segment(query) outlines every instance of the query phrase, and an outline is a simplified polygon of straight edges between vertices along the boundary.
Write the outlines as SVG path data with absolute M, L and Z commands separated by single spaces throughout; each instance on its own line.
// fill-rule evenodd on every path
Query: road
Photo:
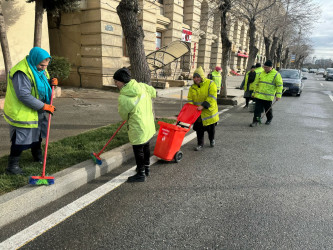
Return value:
M 196 144 L 195 138 L 182 146 L 184 157 L 180 163 L 167 163 L 160 160 L 151 167 L 152 174 L 146 182 L 133 184 L 125 183 L 101 197 L 87 207 L 78 211 L 56 226 L 45 232 L 22 247 L 22 249 L 265 249 L 331 249 L 333 244 L 333 143 L 332 139 L 333 113 L 333 82 L 325 82 L 323 78 L 309 74 L 301 97 L 286 96 L 274 106 L 272 125 L 261 125 L 254 128 L 249 127 L 253 114 L 239 106 L 221 113 L 221 120 L 216 130 L 216 144 L 214 148 L 205 147 L 203 151 L 198 152 L 192 151 Z M 91 191 L 104 187 L 109 181 L 133 166 L 134 162 L 129 163 L 17 222 L 2 229 L 0 240 L 3 241 L 52 213 L 74 201 Z

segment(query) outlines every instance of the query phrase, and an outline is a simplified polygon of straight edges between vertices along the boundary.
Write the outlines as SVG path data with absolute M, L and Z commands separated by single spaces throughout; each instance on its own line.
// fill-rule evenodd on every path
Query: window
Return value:
M 162 33 L 160 32 L 156 32 L 156 50 L 160 49 L 162 46 Z

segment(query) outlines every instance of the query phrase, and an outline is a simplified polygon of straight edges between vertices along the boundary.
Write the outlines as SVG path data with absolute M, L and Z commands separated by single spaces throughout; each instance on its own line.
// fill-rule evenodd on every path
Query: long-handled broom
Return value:
M 267 111 L 260 117 L 257 118 L 260 125 L 261 123 L 262 125 L 262 120 L 266 115 L 272 108 L 273 106 L 277 101 L 276 98 L 275 100 L 271 105 Z M 283 95 L 287 89 L 285 88 L 282 94 Z
M 29 184 L 36 185 L 50 185 L 54 184 L 54 177 L 52 176 L 45 176 L 46 163 L 48 146 L 50 129 L 51 121 L 51 117 L 52 117 L 51 113 L 49 113 L 48 122 L 47 134 L 46 138 L 45 149 L 42 174 L 41 176 L 30 176 L 29 180 Z M 54 85 L 52 85 L 51 99 L 50 104 L 51 106 L 53 103 L 53 97 L 54 89 Z
M 122 127 L 126 122 L 126 120 L 122 122 L 122 123 L 115 132 L 105 145 L 100 152 L 96 154 L 95 152 L 94 154 L 94 152 L 90 154 L 94 162 L 99 165 L 102 165 L 102 161 L 100 157 L 99 157 L 111 141 Z

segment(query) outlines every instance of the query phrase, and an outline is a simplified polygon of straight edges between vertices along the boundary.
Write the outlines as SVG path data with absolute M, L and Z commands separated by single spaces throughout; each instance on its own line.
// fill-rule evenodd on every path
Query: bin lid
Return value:
M 202 112 L 197 109 L 199 107 L 197 106 L 192 104 L 186 103 L 181 110 L 177 118 L 177 121 L 190 124 L 192 125 L 197 119 L 200 115 L 201 113 Z

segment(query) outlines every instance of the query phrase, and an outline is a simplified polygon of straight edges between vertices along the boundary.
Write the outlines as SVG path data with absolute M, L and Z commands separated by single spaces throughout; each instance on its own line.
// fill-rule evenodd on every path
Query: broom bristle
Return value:
M 92 153 L 90 154 L 92 158 L 95 163 L 95 164 L 102 165 L 102 161 L 100 157 L 98 157 L 96 153 Z
M 39 176 L 31 176 L 29 179 L 29 184 L 34 185 L 50 185 L 54 184 L 54 177 L 46 176 L 48 177 L 43 178 Z

